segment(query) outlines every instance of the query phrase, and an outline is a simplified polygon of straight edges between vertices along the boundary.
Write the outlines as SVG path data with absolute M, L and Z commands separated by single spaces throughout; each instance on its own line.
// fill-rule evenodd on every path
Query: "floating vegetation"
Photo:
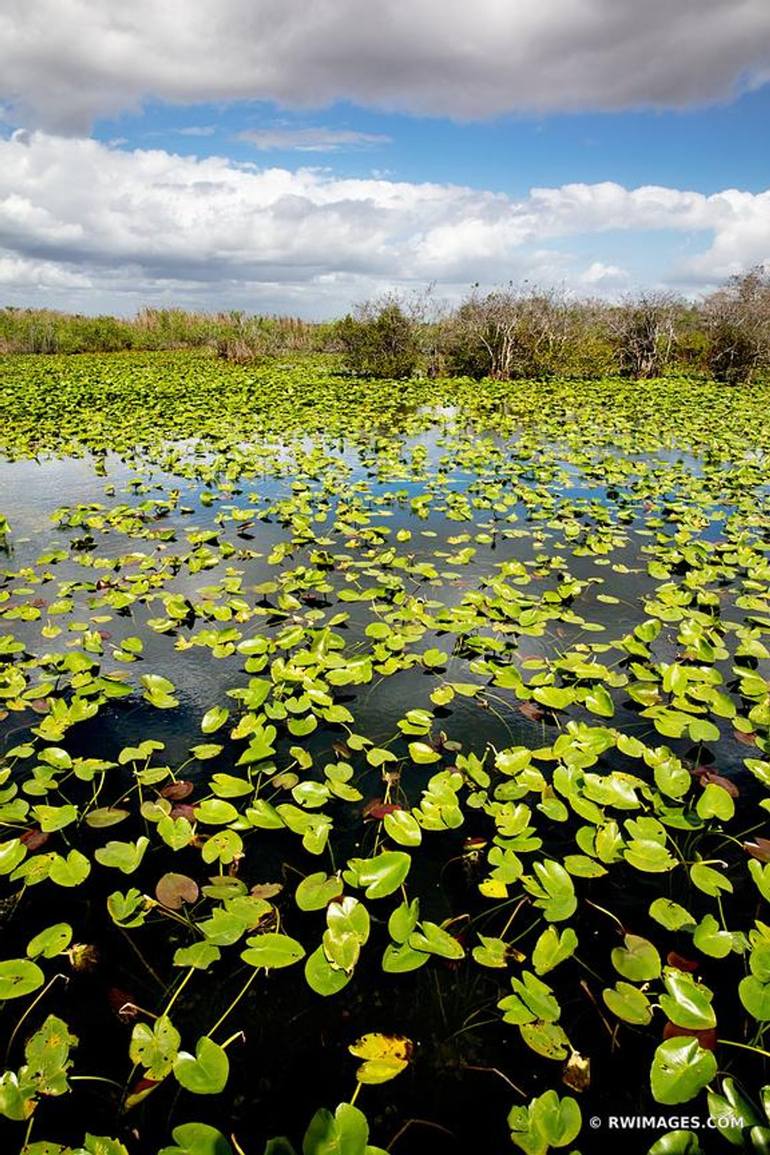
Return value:
M 643 1150 L 671 1153 L 770 1147 L 765 1031 L 770 1020 L 770 837 L 770 505 L 768 388 L 739 391 L 690 381 L 505 383 L 462 380 L 362 381 L 336 374 L 324 360 L 246 368 L 182 354 L 9 358 L 0 364 L 2 403 L 0 641 L 2 952 L 0 987 L 6 1055 L 0 1107 L 25 1155 L 307 1155 L 596 1149 L 588 1118 L 684 1112 L 704 1128 L 643 1134 Z

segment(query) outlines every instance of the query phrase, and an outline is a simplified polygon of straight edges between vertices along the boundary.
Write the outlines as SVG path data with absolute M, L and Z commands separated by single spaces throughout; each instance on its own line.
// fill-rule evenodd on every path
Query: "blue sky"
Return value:
M 615 181 L 628 187 L 654 183 L 712 194 L 731 185 L 752 192 L 763 192 L 770 182 L 770 87 L 711 105 L 680 110 L 497 116 L 487 121 L 459 122 L 452 119 L 389 114 L 341 103 L 313 113 L 294 112 L 266 103 L 204 104 L 185 107 L 150 102 L 138 113 L 127 113 L 95 123 L 94 135 L 105 142 L 118 140 L 123 148 L 161 148 L 191 156 L 227 155 L 236 161 L 293 167 L 310 164 L 326 165 L 346 177 L 367 177 L 375 170 L 399 180 L 464 184 L 523 197 L 533 185 L 555 186 L 571 182 Z M 309 133 L 316 128 L 380 138 L 325 147 L 307 142 L 302 150 L 277 143 L 260 149 L 240 136 L 248 132 Z
M 487 286 L 526 279 L 573 293 L 615 297 L 649 287 L 698 296 L 749 265 L 770 261 L 770 2 L 762 0 L 516 0 L 413 0 L 408 7 L 396 0 L 314 0 L 135 0 L 130 7 L 94 0 L 6 0 L 0 11 L 0 303 L 131 313 L 144 303 L 213 309 L 241 308 L 328 317 L 369 296 L 392 289 L 410 294 L 433 282 L 441 299 L 455 300 L 475 281 Z

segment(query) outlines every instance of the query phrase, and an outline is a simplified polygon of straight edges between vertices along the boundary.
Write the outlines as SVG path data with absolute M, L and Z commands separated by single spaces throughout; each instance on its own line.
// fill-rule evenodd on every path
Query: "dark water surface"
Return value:
M 95 716 L 45 740 L 77 756 L 117 761 L 122 750 L 150 738 L 164 744 L 153 760 L 194 785 L 193 803 L 208 794 L 213 771 L 239 775 L 241 746 L 219 733 L 201 736 L 201 718 L 215 705 L 238 709 L 229 692 L 249 685 L 241 643 L 267 637 L 273 663 L 332 622 L 347 661 L 373 652 L 372 622 L 405 632 L 420 619 L 423 625 L 392 651 L 416 655 L 414 663 L 386 672 L 338 689 L 333 699 L 354 715 L 350 725 L 321 724 L 298 739 L 279 721 L 271 775 L 293 764 L 291 748 L 301 744 L 314 761 L 303 777 L 321 782 L 324 762 L 349 759 L 360 801 L 334 802 L 334 836 L 321 856 L 308 854 L 286 831 L 262 830 L 236 872 L 247 887 L 281 883 L 275 903 L 288 929 L 313 951 L 325 930 L 325 911 L 297 914 L 291 897 L 301 874 L 344 869 L 346 858 L 371 855 L 382 839 L 381 822 L 366 818 L 366 805 L 386 798 L 381 771 L 347 743 L 354 733 L 397 755 L 402 805 L 417 807 L 432 775 L 452 765 L 452 756 L 522 747 L 543 752 L 573 723 L 615 729 L 653 748 L 665 745 L 693 772 L 712 769 L 737 787 L 737 834 L 762 828 L 758 783 L 744 764 L 751 751 L 735 717 L 704 710 L 720 737 L 705 741 L 660 732 L 628 689 L 671 663 L 713 668 L 744 717 L 750 708 L 733 683 L 738 627 L 766 637 L 763 613 L 738 599 L 768 596 L 760 559 L 770 550 L 767 479 L 762 444 L 740 464 L 689 439 L 634 437 L 633 431 L 577 445 L 568 400 L 538 433 L 506 416 L 504 404 L 483 422 L 452 405 L 412 413 L 417 430 L 358 429 L 353 439 L 294 436 L 226 447 L 174 441 L 152 451 L 0 461 L 0 510 L 12 524 L 0 570 L 4 635 L 22 642 L 27 656 L 86 651 L 98 659 L 101 676 L 125 678 L 133 693 L 102 702 Z M 620 1029 L 600 997 L 617 977 L 607 962 L 620 930 L 660 936 L 646 909 L 661 893 L 712 911 L 713 902 L 684 894 L 670 874 L 629 872 L 613 892 L 613 911 L 602 910 L 600 881 L 575 877 L 581 897 L 578 956 L 543 978 L 557 988 L 571 1048 L 591 1059 L 591 1085 L 581 1093 L 564 1086 L 560 1064 L 528 1049 L 497 1007 L 519 965 L 499 970 L 435 957 L 413 974 L 383 974 L 380 963 L 392 901 L 369 903 L 373 931 L 348 987 L 330 999 L 309 991 L 299 966 L 260 977 L 228 1018 L 230 1076 L 224 1096 L 192 1096 L 170 1079 L 125 1114 L 120 1095 L 88 1081 L 40 1106 L 31 1137 L 78 1143 L 83 1131 L 120 1136 L 132 1155 L 154 1153 L 180 1121 L 203 1119 L 238 1137 L 246 1155 L 261 1155 L 266 1137 L 290 1131 L 296 1143 L 314 1110 L 348 1099 L 356 1082 L 348 1045 L 366 1031 L 405 1035 L 416 1043 L 413 1063 L 392 1083 L 364 1089 L 359 1099 L 378 1143 L 400 1155 L 502 1155 L 511 1148 L 506 1113 L 551 1087 L 578 1096 L 583 1114 L 650 1112 L 648 1069 L 662 1027 Z M 173 950 L 192 941 L 184 918 L 156 918 L 135 933 L 105 918 L 106 896 L 135 887 L 154 894 L 159 848 L 130 876 L 97 866 L 82 887 L 28 886 L 22 918 L 5 908 L 4 957 L 23 956 L 28 938 L 53 921 L 68 921 L 99 960 L 92 969 L 71 972 L 46 995 L 45 1010 L 62 1015 L 79 1039 L 75 1067 L 137 1090 L 127 1051 L 133 1020 L 119 1010 L 128 1001 L 152 1016 L 163 1004 Z M 427 832 L 409 870 L 408 895 L 421 897 L 421 918 L 448 924 L 470 954 L 481 932 L 528 951 L 545 924 L 538 910 L 526 905 L 506 928 L 522 890 L 491 906 L 478 887 L 489 875 L 490 825 L 481 805 L 468 805 L 460 828 Z M 580 700 L 555 711 L 501 683 L 486 662 L 571 687 L 563 662 L 571 656 L 606 664 L 613 717 L 602 717 Z M 196 974 L 173 1017 L 188 1047 L 225 1011 L 250 972 L 230 948 L 231 965 Z M 0 731 L 5 753 L 32 737 L 61 687 L 34 696 L 34 682 L 49 676 L 31 664 L 27 696 L 8 694 Z M 718 617 L 727 656 L 694 657 L 681 638 L 682 621 L 662 587 L 697 596 L 691 611 Z M 42 849 L 79 847 L 90 857 L 109 838 L 132 841 L 152 826 L 134 812 L 116 828 L 67 827 Z M 413 764 L 399 724 L 412 709 L 429 710 L 438 764 Z M 574 854 L 576 824 L 548 816 L 531 819 L 551 857 Z M 699 960 L 703 981 L 732 989 L 746 967 L 735 957 Z M 651 658 L 637 658 L 615 646 L 651 617 L 660 623 Z M 176 706 L 159 709 L 141 693 L 140 675 L 159 675 L 173 681 Z M 127 765 L 108 776 L 103 805 L 119 805 L 136 790 Z M 190 844 L 165 867 L 206 883 L 198 844 Z M 103 597 L 145 573 L 151 585 L 118 610 Z M 640 774 L 640 762 L 612 748 L 594 769 Z M 742 884 L 735 897 L 734 925 L 749 926 L 758 898 Z M 169 594 L 188 599 L 190 616 L 159 632 Z M 496 581 L 533 600 L 534 623 L 503 609 L 511 600 Z M 214 761 L 195 759 L 189 749 L 200 741 L 224 744 Z M 694 953 L 689 934 L 677 931 L 658 949 Z M 121 642 L 138 636 L 144 645 L 138 662 L 121 661 Z M 217 657 L 201 631 L 235 632 Z M 430 699 L 438 686 L 465 686 L 444 706 Z M 568 1149 L 609 1150 L 586 1131 Z M 34 824 L 31 817 L 4 822 L 9 839 Z M 753 1078 L 757 1068 L 724 1054 L 730 1069 Z M 294 625 L 306 638 L 281 650 L 280 637 Z M 626 1149 L 645 1151 L 655 1135 L 629 1138 Z M 727 994 L 725 1019 L 743 1014 L 734 994 Z M 741 546 L 754 550 L 750 564 L 730 561 Z M 770 664 L 760 656 L 751 669 L 767 680 Z M 435 648 L 449 656 L 437 666 L 422 657 Z M 73 784 L 81 807 L 94 787 Z M 210 556 L 198 566 L 196 534 Z M 707 860 L 718 860 L 720 831 Z

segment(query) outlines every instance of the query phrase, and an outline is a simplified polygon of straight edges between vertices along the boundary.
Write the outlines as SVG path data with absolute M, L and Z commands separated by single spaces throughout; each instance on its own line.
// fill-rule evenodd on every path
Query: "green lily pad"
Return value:
M 0 961 L 0 1000 L 21 997 L 30 993 L 42 986 L 44 982 L 44 975 L 41 969 L 34 963 L 26 959 L 12 959 Z
M 691 974 L 672 967 L 666 967 L 662 976 L 667 993 L 660 995 L 660 1005 L 669 1020 L 679 1026 L 690 1029 L 701 1030 L 712 1028 L 716 1025 L 716 1017 L 711 1004 L 714 995 L 705 985 L 696 981 Z
M 430 746 L 423 742 L 415 741 L 408 744 L 409 753 L 412 761 L 419 765 L 431 764 L 441 760 L 441 754 Z
M 413 950 L 422 951 L 449 959 L 460 959 L 464 957 L 465 953 L 463 946 L 450 934 L 435 923 L 423 921 L 416 930 L 409 935 L 408 944 Z
M 218 706 L 213 706 L 204 715 L 201 721 L 201 729 L 202 733 L 207 735 L 215 732 L 223 726 L 229 717 L 229 711 L 226 707 Z
M 53 958 L 63 953 L 71 943 L 73 934 L 72 927 L 66 923 L 57 923 L 46 928 L 33 937 L 28 944 L 26 952 L 29 958 L 34 959 L 38 957 Z
M 661 972 L 661 961 L 659 953 L 652 943 L 642 937 L 628 933 L 624 938 L 624 946 L 613 949 L 611 955 L 613 967 L 625 978 L 635 982 L 650 980 L 658 977 Z
M 196 1044 L 195 1056 L 186 1051 L 179 1051 L 174 1061 L 173 1072 L 179 1083 L 187 1090 L 195 1094 L 219 1094 L 226 1085 L 229 1073 L 229 1062 L 225 1051 L 208 1037 L 200 1037 Z
M 179 1033 L 167 1017 L 163 1015 L 150 1026 L 144 1023 L 136 1023 L 133 1029 L 129 1051 L 131 1061 L 145 1068 L 147 1078 L 157 1081 L 162 1080 L 172 1069 L 181 1040 Z
M 541 975 L 546 973 L 573 955 L 578 945 L 577 935 L 571 927 L 565 928 L 561 933 L 554 926 L 550 926 L 539 936 L 532 953 L 532 964 L 536 974 Z
M 323 871 L 306 876 L 298 885 L 295 894 L 295 900 L 299 908 L 304 911 L 308 911 L 324 909 L 331 902 L 342 894 L 344 884 L 337 876 L 328 876 Z
M 307 959 L 304 972 L 306 981 L 311 990 L 320 995 L 326 997 L 336 994 L 350 982 L 352 974 L 343 969 L 333 966 L 326 957 L 323 947 L 319 946 Z
M 673 931 L 685 928 L 695 928 L 696 920 L 685 908 L 669 899 L 657 898 L 651 904 L 649 910 L 650 916 L 667 929 Z
M 365 888 L 366 897 L 372 899 L 386 897 L 398 889 L 405 881 L 411 865 L 411 855 L 401 851 L 382 851 L 372 859 L 349 859 L 348 868 L 343 874 L 343 878 L 351 885 Z
M 652 1093 L 657 1102 L 668 1105 L 674 1105 L 690 1101 L 716 1076 L 717 1062 L 712 1052 L 701 1047 L 695 1037 L 673 1037 L 661 1043 L 656 1050 L 650 1076 Z
M 130 874 L 137 870 L 149 845 L 148 837 L 141 836 L 136 842 L 126 842 L 112 841 L 96 850 L 94 856 L 97 862 L 104 866 L 115 868 L 126 874 Z
M 385 831 L 392 840 L 400 845 L 410 847 L 418 846 L 422 840 L 422 832 L 419 825 L 413 815 L 405 810 L 398 810 L 386 814 L 383 820 Z
M 296 940 L 287 935 L 274 932 L 269 932 L 247 939 L 248 948 L 241 953 L 243 960 L 253 967 L 269 969 L 277 969 L 289 966 L 301 960 L 306 954 L 304 947 Z
M 646 1025 L 652 1020 L 652 1010 L 649 1000 L 645 994 L 636 987 L 629 983 L 618 981 L 613 988 L 607 988 L 602 991 L 602 997 L 608 1008 L 619 1018 L 626 1022 L 639 1025 Z
M 173 1128 L 172 1135 L 176 1146 L 163 1148 L 158 1155 L 233 1155 L 232 1147 L 223 1134 L 215 1128 L 207 1124 L 198 1122 L 190 1122 Z

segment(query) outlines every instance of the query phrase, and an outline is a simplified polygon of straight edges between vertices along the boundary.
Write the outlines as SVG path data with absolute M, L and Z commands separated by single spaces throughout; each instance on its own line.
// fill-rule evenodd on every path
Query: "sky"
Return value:
M 484 288 L 523 282 L 612 299 L 647 289 L 663 289 L 698 298 L 735 273 L 770 260 L 770 0 L 410 0 L 66 0 L 4 0 L 0 9 L 0 304 L 131 315 L 143 305 L 290 313 L 314 319 L 329 318 L 382 291 L 420 292 L 432 284 L 435 298 L 453 302 L 478 283 Z

